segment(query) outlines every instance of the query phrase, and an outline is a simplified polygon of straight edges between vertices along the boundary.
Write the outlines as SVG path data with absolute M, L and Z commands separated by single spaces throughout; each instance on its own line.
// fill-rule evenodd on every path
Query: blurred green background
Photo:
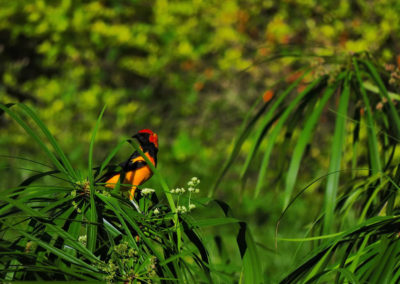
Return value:
M 202 195 L 206 195 L 231 150 L 241 124 L 255 102 L 267 96 L 275 83 L 296 71 L 302 65 L 289 58 L 272 61 L 266 60 L 278 52 L 300 53 L 309 64 L 317 60 L 306 55 L 338 55 L 368 51 L 383 63 L 400 64 L 400 17 L 400 2 L 380 0 L 366 1 L 324 1 L 302 0 L 270 1 L 243 0 L 219 1 L 147 1 L 123 0 L 103 1 L 41 0 L 0 0 L 0 102 L 5 103 L 24 102 L 35 108 L 76 167 L 84 169 L 87 164 L 88 145 L 95 122 L 103 106 L 107 106 L 95 148 L 95 161 L 99 164 L 123 136 L 129 136 L 143 128 L 149 128 L 159 134 L 159 168 L 171 187 L 180 186 L 193 176 L 201 178 Z M 257 242 L 264 246 L 260 251 L 265 274 L 274 282 L 281 278 L 296 261 L 291 244 L 280 244 L 278 251 L 274 251 L 275 226 L 282 207 L 281 189 L 274 181 L 274 171 L 278 170 L 280 162 L 271 163 L 268 176 L 270 180 L 257 199 L 253 199 L 254 183 L 250 178 L 242 195 L 238 178 L 240 166 L 250 146 L 249 140 L 243 147 L 243 152 L 218 189 L 215 197 L 228 203 L 234 210 L 236 216 L 248 222 Z M 294 206 L 281 225 L 280 232 L 292 237 L 304 235 L 310 222 L 321 207 L 322 192 L 310 190 Z M 25 133 L 9 117 L 2 115 L 0 119 L 0 154 L 22 157 L 40 161 L 40 155 Z M 327 171 L 329 158 L 324 148 L 313 148 L 310 160 L 306 161 L 300 180 L 303 185 Z M 4 169 L 0 183 L 1 188 L 17 184 L 31 173 L 16 168 L 33 166 L 28 163 L 14 159 L 1 158 L 0 163 L 1 168 L 13 167 L 13 171 Z M 234 228 L 222 227 L 218 231 L 232 241 L 228 250 L 237 255 Z M 124 160 L 132 150 L 127 145 L 118 155 L 116 162 Z M 327 119 L 320 135 L 330 133 L 333 127 Z M 208 208 L 194 213 L 200 216 L 217 214 Z M 228 269 L 234 269 L 240 258 L 236 255 Z M 258 171 L 253 168 L 255 178 Z

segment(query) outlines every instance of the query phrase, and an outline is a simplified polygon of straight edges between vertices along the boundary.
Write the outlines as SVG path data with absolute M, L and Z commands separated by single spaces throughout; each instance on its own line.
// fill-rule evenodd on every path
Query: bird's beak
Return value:
M 138 137 L 138 135 L 136 134 L 132 136 L 130 137 L 132 138 L 128 138 L 127 141 L 132 144 L 133 143 L 133 139 L 135 139 L 139 140 Z

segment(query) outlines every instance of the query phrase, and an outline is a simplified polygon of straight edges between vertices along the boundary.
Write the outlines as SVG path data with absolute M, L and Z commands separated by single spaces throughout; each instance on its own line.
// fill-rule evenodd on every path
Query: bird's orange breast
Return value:
M 148 165 L 146 165 L 142 167 L 137 169 L 126 172 L 125 175 L 124 181 L 121 183 L 126 185 L 129 184 L 133 186 L 131 187 L 121 187 L 121 189 L 123 189 L 127 190 L 135 188 L 140 185 L 146 181 L 151 177 L 153 173 Z M 106 181 L 106 187 L 113 188 L 114 188 L 120 178 L 120 174 L 118 173 Z M 135 158 L 130 162 L 134 163 L 140 161 L 145 161 L 143 157 L 140 156 Z M 153 157 L 152 157 L 147 153 L 144 154 L 149 158 L 153 165 L 155 165 L 155 162 Z
M 125 175 L 124 184 L 130 184 L 134 186 L 138 186 L 145 182 L 146 181 L 152 176 L 152 172 L 148 165 L 145 166 L 136 170 L 127 172 Z

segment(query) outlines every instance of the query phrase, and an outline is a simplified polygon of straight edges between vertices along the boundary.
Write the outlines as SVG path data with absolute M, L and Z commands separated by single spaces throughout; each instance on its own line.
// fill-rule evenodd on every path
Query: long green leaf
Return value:
M 9 115 L 26 131 L 46 154 L 59 171 L 69 176 L 67 171 L 57 158 L 48 148 L 43 142 L 40 138 L 23 120 L 16 112 L 12 111 L 6 107 L 4 105 L 0 104 L 0 109 L 1 109 Z M 71 181 L 74 182 L 73 178 Z
M 256 197 L 258 196 L 265 181 L 265 176 L 269 162 L 272 151 L 279 134 L 289 116 L 301 100 L 317 86 L 324 78 L 320 77 L 308 85 L 306 89 L 296 96 L 293 100 L 285 110 L 279 119 L 278 123 L 277 123 L 272 131 L 267 138 L 267 145 L 262 162 L 260 169 L 254 196 Z
M 240 228 L 237 240 L 240 249 L 243 265 L 241 278 L 244 279 L 244 283 L 249 284 L 256 284 L 263 283 L 261 263 L 258 255 L 257 248 L 252 235 L 246 223 L 240 223 Z M 239 281 L 240 284 L 243 281 Z
M 76 180 L 77 176 L 70 162 L 56 141 L 54 137 L 50 132 L 46 126 L 40 119 L 34 111 L 24 104 L 18 104 L 29 116 L 29 117 L 33 119 L 42 131 L 53 147 L 56 153 L 57 153 L 70 176 L 74 179 Z
M 318 236 L 305 238 L 278 238 L 279 241 L 296 242 L 305 242 L 318 240 L 335 238 L 340 236 L 344 236 L 345 233 L 343 232 L 339 232 L 337 233 L 333 233 L 331 234 Z
M 101 120 L 105 110 L 107 106 L 104 106 L 97 120 L 95 127 L 93 131 L 89 148 L 88 172 L 90 188 L 90 206 L 88 211 L 90 224 L 88 225 L 87 246 L 89 250 L 93 252 L 95 248 L 97 239 L 97 227 L 96 223 L 98 222 L 97 210 L 95 202 L 95 191 L 96 189 L 94 184 L 93 167 L 93 151 L 95 138 L 100 125 Z
M 353 57 L 353 63 L 355 71 L 356 78 L 359 84 L 359 88 L 366 108 L 367 127 L 368 137 L 367 135 L 369 152 L 371 166 L 372 174 L 375 174 L 382 171 L 381 163 L 380 159 L 377 138 L 377 134 L 375 130 L 374 121 L 370 104 L 368 97 L 366 93 L 362 82 L 357 60 Z
M 297 177 L 300 165 L 300 163 L 306 147 L 312 137 L 312 132 L 315 127 L 318 120 L 326 104 L 330 98 L 337 88 L 337 86 L 343 78 L 343 73 L 338 78 L 339 82 L 327 88 L 322 97 L 318 103 L 310 116 L 306 122 L 304 127 L 299 136 L 299 139 L 295 147 L 286 177 L 286 182 L 284 196 L 284 209 L 288 205 L 291 197 L 292 193 Z
M 93 173 L 93 153 L 95 138 L 97 134 L 100 124 L 102 117 L 106 108 L 106 106 L 105 105 L 99 115 L 98 119 L 97 119 L 95 127 L 93 131 L 89 147 L 89 151 L 88 168 L 88 174 L 90 185 L 93 186 L 93 178 L 94 180 Z
M 305 284 L 306 283 L 318 273 L 325 268 L 336 247 L 336 245 L 334 244 L 328 249 L 320 259 L 314 266 L 310 273 L 307 276 L 305 280 Z
M 348 108 L 350 93 L 349 82 L 351 78 L 351 73 L 345 79 L 343 91 L 341 95 L 338 109 L 331 151 L 331 155 L 329 168 L 329 172 L 338 172 L 341 168 L 341 161 L 342 157 L 343 145 L 345 140 L 346 128 L 346 120 Z M 325 195 L 325 199 L 324 206 L 325 204 L 324 227 L 324 234 L 330 234 L 333 224 L 333 217 L 336 204 L 336 200 L 339 183 L 340 171 L 336 174 L 328 176 L 327 181 Z
M 350 266 L 349 269 L 350 272 L 355 273 L 357 267 L 363 254 L 365 253 L 364 248 L 367 246 L 371 233 L 366 235 L 365 236 L 362 242 L 353 258 Z
M 385 179 L 387 180 L 382 181 L 375 189 L 368 199 L 368 200 L 365 204 L 361 214 L 359 218 L 359 223 L 361 223 L 366 217 L 368 211 L 373 201 L 375 201 L 378 194 L 385 189 L 385 187 L 389 181 L 389 180 Z
M 275 113 L 278 108 L 282 104 L 285 99 L 293 90 L 297 86 L 298 86 L 303 79 L 309 72 L 307 69 L 304 73 L 291 84 L 281 93 L 268 111 L 265 116 L 262 120 L 259 127 L 257 132 L 255 135 L 255 139 L 249 153 L 247 157 L 240 176 L 242 180 L 244 179 L 251 163 L 258 149 L 262 139 L 265 134 L 265 129 L 271 121 Z

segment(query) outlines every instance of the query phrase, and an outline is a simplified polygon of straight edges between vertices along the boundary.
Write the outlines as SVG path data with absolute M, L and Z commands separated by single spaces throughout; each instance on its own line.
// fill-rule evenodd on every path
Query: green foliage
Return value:
M 129 200 L 115 190 L 111 191 L 95 182 L 102 173 L 92 171 L 92 157 L 95 139 L 104 110 L 100 114 L 90 142 L 88 178 L 84 178 L 72 166 L 54 138 L 40 119 L 31 109 L 22 104 L 12 106 L 0 105 L 1 109 L 15 119 L 41 147 L 51 160 L 54 170 L 39 172 L 29 178 L 16 187 L 4 190 L 0 198 L 0 231 L 2 235 L 1 245 L 0 277 L 3 281 L 28 280 L 100 280 L 109 282 L 122 281 L 135 282 L 140 281 L 145 282 L 166 280 L 191 282 L 195 281 L 208 282 L 219 280 L 218 271 L 211 261 L 205 244 L 196 231 L 198 228 L 239 222 L 242 227 L 246 224 L 234 218 L 223 218 L 203 219 L 199 222 L 186 216 L 188 210 L 177 210 L 169 188 L 156 168 L 151 167 L 161 185 L 158 196 L 153 195 L 154 190 L 144 188 L 140 192 L 139 202 Z M 238 243 L 241 249 L 244 266 L 248 263 L 260 263 L 254 251 L 255 245 L 249 230 L 244 227 L 239 232 Z M 39 138 L 38 133 L 22 120 L 12 107 L 22 111 L 43 131 L 45 139 Z M 189 201 L 188 205 L 189 211 L 195 208 L 192 193 L 198 192 L 199 178 L 193 178 L 188 184 Z M 244 269 L 245 284 L 260 276 L 258 271 Z M 42 183 L 46 176 L 53 181 L 47 184 Z M 146 157 L 137 145 L 133 144 L 144 158 Z M 46 145 L 48 141 L 52 147 L 51 151 Z M 107 163 L 103 163 L 101 169 L 107 168 Z M 110 152 L 112 156 L 120 146 Z M 238 273 L 232 273 L 231 277 L 238 277 Z M 165 195 L 167 204 L 161 201 Z
M 107 105 L 110 111 L 106 113 L 104 130 L 98 137 L 100 145 L 118 141 L 115 137 L 150 126 L 162 135 L 169 153 L 172 145 L 184 144 L 184 135 L 199 142 L 195 150 L 189 148 L 185 154 L 174 150 L 166 158 L 170 161 L 181 163 L 191 160 L 195 151 L 200 161 L 208 161 L 206 172 L 215 170 L 223 158 L 212 151 L 226 151 L 221 145 L 215 150 L 209 146 L 217 136 L 224 145 L 233 137 L 227 130 L 241 120 L 256 97 L 284 75 L 296 68 L 290 60 L 264 63 L 268 57 L 282 51 L 299 56 L 312 54 L 327 55 L 368 51 L 387 61 L 395 58 L 396 43 L 392 43 L 399 33 L 398 18 L 400 7 L 397 1 L 358 1 L 354 3 L 331 1 L 275 1 L 236 0 L 225 3 L 218 1 L 119 1 L 19 0 L 14 1 L 0 1 L 0 63 L 0 94 L 3 103 L 27 100 L 35 105 L 42 114 L 42 118 L 63 148 L 73 153 L 70 158 L 75 162 L 80 162 L 78 157 L 87 154 L 87 149 L 80 146 L 70 149 L 71 142 L 77 140 L 83 145 L 90 136 L 92 124 L 103 105 Z M 9 135 L 0 140 L 0 145 L 5 148 L 12 143 L 26 146 L 26 136 L 6 122 L 0 133 Z M 192 125 L 208 126 L 206 133 Z M 197 162 L 191 167 L 204 168 L 204 163 Z M 178 142 L 166 137 L 180 137 Z M 225 114 L 230 114 L 231 118 L 226 120 Z
M 397 209 L 391 213 L 386 202 L 382 202 L 378 196 L 385 195 L 385 200 L 398 197 L 396 183 L 390 177 L 378 175 L 348 187 L 347 192 L 343 193 L 336 208 L 335 218 L 343 221 L 355 218 L 351 214 L 357 213 L 358 223 L 338 233 L 316 237 L 293 239 L 280 239 L 284 241 L 307 242 L 316 242 L 317 248 L 312 251 L 304 262 L 284 279 L 281 283 L 311 283 L 318 279 L 330 282 L 342 283 L 347 280 L 353 283 L 395 283 L 399 281 L 398 268 L 398 233 L 395 229 L 398 225 Z M 363 210 L 355 210 L 358 206 Z
M 309 237 L 288 239 L 278 237 L 279 241 L 313 242 L 313 249 L 302 263 L 283 279 L 281 283 L 312 283 L 316 281 L 364 283 L 394 283 L 399 282 L 398 234 L 397 229 L 399 204 L 398 189 L 399 180 L 398 159 L 399 130 L 398 95 L 386 89 L 396 90 L 396 84 L 389 84 L 393 67 L 387 66 L 386 70 L 377 69 L 367 55 L 351 56 L 345 60 L 338 74 L 332 73 L 310 76 L 306 72 L 285 89 L 277 87 L 277 94 L 260 104 L 243 128 L 225 167 L 221 169 L 221 173 L 211 191 L 213 193 L 247 139 L 255 132 L 255 138 L 242 171 L 243 185 L 248 176 L 252 174 L 250 165 L 259 172 L 255 190 L 255 198 L 261 193 L 261 188 L 265 188 L 267 170 L 271 163 L 272 150 L 277 148 L 275 160 L 281 159 L 283 151 L 291 153 L 291 158 L 282 164 L 281 170 L 275 173 L 279 176 L 271 180 L 284 186 L 282 212 L 278 225 L 298 198 L 311 187 L 324 189 L 324 205 L 319 215 L 310 226 Z M 300 165 L 307 163 L 306 148 L 307 144 L 318 148 L 325 147 L 330 149 L 327 174 L 302 190 L 293 198 L 292 194 L 299 181 Z M 334 112 L 331 139 L 315 138 L 323 128 L 316 125 L 321 121 L 324 108 Z M 264 150 L 261 166 L 258 165 L 257 154 Z M 294 145 L 293 153 L 286 145 Z M 302 82 L 306 86 L 295 89 Z M 262 139 L 267 140 L 263 146 Z

